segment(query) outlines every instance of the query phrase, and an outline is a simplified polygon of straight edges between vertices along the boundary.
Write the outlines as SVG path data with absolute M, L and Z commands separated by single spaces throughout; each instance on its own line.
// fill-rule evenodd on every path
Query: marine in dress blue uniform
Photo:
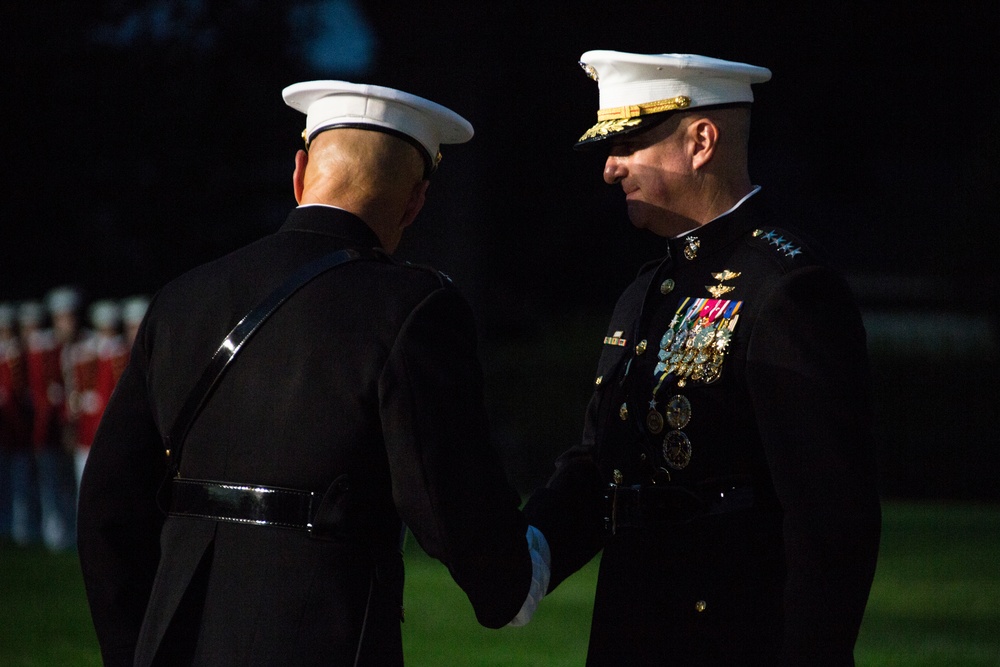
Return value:
M 603 339 L 582 443 L 560 457 L 550 482 L 534 493 L 525 510 L 551 546 L 551 590 L 602 550 L 587 665 L 850 665 L 875 568 L 880 531 L 865 334 L 859 312 L 846 283 L 768 202 L 766 192 L 750 184 L 745 163 L 752 86 L 771 77 L 767 69 L 694 55 L 593 51 L 582 55 L 581 64 L 600 84 L 599 122 L 580 139 L 580 149 L 608 149 L 604 180 L 623 186 L 633 223 L 668 238 L 666 256 L 643 267 L 619 299 Z
M 126 368 L 107 407 L 84 470 L 80 502 L 79 554 L 95 627 L 107 665 L 401 665 L 402 559 L 399 537 L 404 521 L 425 551 L 445 563 L 484 626 L 500 627 L 516 616 L 535 585 L 531 533 L 489 439 L 473 317 L 459 291 L 440 273 L 390 258 L 403 232 L 419 211 L 442 144 L 465 142 L 473 135 L 469 122 L 440 105 L 394 89 L 337 81 L 312 81 L 286 88 L 285 102 L 306 114 L 306 151 L 297 152 L 293 186 L 299 204 L 276 233 L 179 277 L 158 292 L 149 305 Z M 359 257 L 322 274 L 293 294 L 244 345 L 189 430 L 180 458 L 177 441 L 165 441 L 203 369 L 237 322 L 302 266 L 345 249 Z M 177 471 L 160 495 L 166 472 Z

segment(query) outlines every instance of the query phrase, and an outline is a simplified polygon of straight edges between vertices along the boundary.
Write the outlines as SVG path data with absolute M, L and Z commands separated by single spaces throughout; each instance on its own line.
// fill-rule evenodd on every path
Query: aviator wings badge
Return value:
M 735 272 L 725 268 L 722 272 L 713 273 L 712 277 L 719 281 L 719 285 L 709 286 L 705 287 L 713 297 L 717 299 L 736 288 L 732 286 L 722 284 L 727 281 L 732 280 L 740 276 L 741 272 Z

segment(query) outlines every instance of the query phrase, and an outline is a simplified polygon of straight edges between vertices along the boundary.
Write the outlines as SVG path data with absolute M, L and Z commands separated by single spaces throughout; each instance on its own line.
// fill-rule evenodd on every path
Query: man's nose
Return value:
M 603 176 L 606 183 L 613 185 L 619 183 L 625 176 L 627 172 L 621 160 L 615 156 L 609 156 L 604 167 Z

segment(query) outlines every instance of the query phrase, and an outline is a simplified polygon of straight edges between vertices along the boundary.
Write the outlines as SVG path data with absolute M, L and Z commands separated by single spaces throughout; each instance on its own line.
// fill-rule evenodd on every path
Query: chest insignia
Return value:
M 726 285 L 722 284 L 727 281 L 732 280 L 740 276 L 741 272 L 734 272 L 724 268 L 723 272 L 713 273 L 712 277 L 719 281 L 719 285 L 709 286 L 705 287 L 714 298 L 718 299 L 723 295 L 734 290 L 735 286 Z
M 722 363 L 738 321 L 742 301 L 688 297 L 683 300 L 660 341 L 658 355 L 658 362 L 654 369 L 654 376 L 659 378 L 657 389 L 672 374 L 677 381 L 677 386 L 682 387 L 689 381 L 698 381 L 708 384 L 718 379 L 721 374 Z
M 613 336 L 609 336 L 604 338 L 604 344 L 607 345 L 625 347 L 627 343 L 626 339 L 623 337 L 624 331 L 615 331 Z
M 685 245 L 683 249 L 683 254 L 686 259 L 691 260 L 695 260 L 701 244 L 700 240 L 697 236 L 689 235 L 686 239 Z

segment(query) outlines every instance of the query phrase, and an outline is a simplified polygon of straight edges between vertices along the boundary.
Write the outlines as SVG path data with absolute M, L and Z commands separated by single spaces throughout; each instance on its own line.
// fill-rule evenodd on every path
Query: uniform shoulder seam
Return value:
M 408 260 L 399 260 L 394 258 L 383 251 L 379 253 L 380 257 L 396 266 L 404 268 L 434 275 L 440 283 L 442 287 L 454 287 L 454 283 L 451 277 L 444 272 L 439 270 L 432 266 L 427 264 L 412 262 Z

